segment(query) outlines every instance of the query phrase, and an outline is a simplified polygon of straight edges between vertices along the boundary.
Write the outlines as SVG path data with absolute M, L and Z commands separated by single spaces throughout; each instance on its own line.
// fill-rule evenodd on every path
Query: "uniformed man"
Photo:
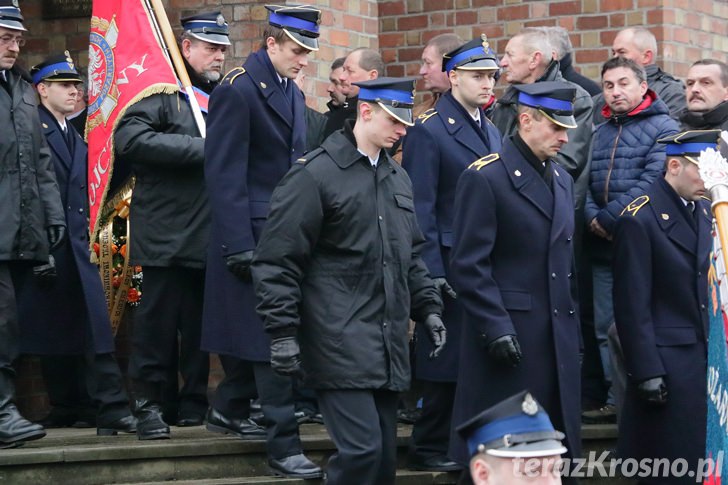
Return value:
M 176 421 L 169 415 L 168 420 L 180 426 L 200 425 L 207 410 L 208 354 L 200 350 L 200 341 L 206 255 L 210 226 L 209 208 L 203 168 L 205 139 L 201 137 L 185 94 L 158 94 L 150 96 L 129 107 L 114 133 L 117 161 L 130 164 L 136 177 L 131 214 L 131 264 L 144 266 L 144 294 L 135 315 L 129 370 L 135 396 L 139 439 L 169 438 L 171 432 L 162 415 L 164 390 L 177 388 L 175 364 L 178 360 L 184 384 L 179 392 Z M 183 18 L 180 49 L 204 114 L 207 99 L 220 80 L 226 48 L 230 45 L 228 26 L 220 12 L 207 12 Z
M 132 433 L 136 431 L 136 421 L 131 414 L 121 372 L 113 354 L 115 348 L 107 306 L 98 269 L 90 260 L 88 232 L 86 185 L 87 181 L 87 148 L 82 138 L 65 117 L 74 110 L 78 86 L 82 81 L 67 51 L 63 54 L 50 56 L 30 70 L 40 99 L 39 116 L 49 146 L 65 212 L 69 238 L 51 252 L 53 263 L 36 267 L 33 272 L 24 273 L 19 277 L 18 309 L 21 326 L 21 352 L 66 358 L 47 357 L 41 360 L 44 378 L 51 404 L 62 402 L 64 395 L 75 394 L 76 402 L 67 403 L 76 414 L 69 417 L 69 425 L 75 421 L 83 410 L 73 406 L 83 404 L 83 396 L 90 396 L 97 410 L 97 432 L 101 435 L 115 435 L 119 431 Z M 74 354 L 84 356 L 80 366 L 76 367 L 69 357 Z
M 442 71 L 447 73 L 451 87 L 439 99 L 435 107 L 420 115 L 404 140 L 403 165 L 412 179 L 417 219 L 426 241 L 421 254 L 441 294 L 445 306 L 443 317 L 446 321 L 451 343 L 436 362 L 426 358 L 432 350 L 421 327 L 417 329 L 415 372 L 417 378 L 424 381 L 422 415 L 413 426 L 409 460 L 411 468 L 438 471 L 459 469 L 458 465 L 447 458 L 451 414 L 457 376 L 462 308 L 448 282 L 456 184 L 460 175 L 474 159 L 501 150 L 500 133 L 486 117 L 482 108 L 493 95 L 494 77 L 498 69 L 494 55 L 489 53 L 487 39 L 477 38 L 445 54 L 442 60 Z
M 415 216 L 411 184 L 406 173 L 386 152 L 412 124 L 413 79 L 381 78 L 358 84 L 358 118 L 325 140 L 322 146 L 298 162 L 276 188 L 271 203 L 271 213 L 254 257 L 253 274 L 259 303 L 258 310 L 271 337 L 271 364 L 281 374 L 305 375 L 305 382 L 317 391 L 322 415 L 338 451 L 328 460 L 327 484 L 393 485 L 396 468 L 397 393 L 408 388 L 410 379 L 408 336 L 409 317 L 423 324 L 433 342 L 430 358 L 438 355 L 445 343 L 445 330 L 440 318 L 442 301 L 419 255 L 423 241 Z
M 16 447 L 28 441 L 42 438 L 46 433 L 42 426 L 29 422 L 19 412 L 15 404 L 15 370 L 12 365 L 19 355 L 19 335 L 16 296 L 18 286 L 11 275 L 30 270 L 33 265 L 48 262 L 49 249 L 55 249 L 65 237 L 66 222 L 49 150 L 43 134 L 36 105 L 36 96 L 27 73 L 15 65 L 21 48 L 25 45 L 23 19 L 17 0 L 0 0 L 0 110 L 4 124 L 0 134 L 0 173 L 7 174 L 0 178 L 0 293 L 0 448 Z
M 617 222 L 614 240 L 614 305 L 616 325 L 623 351 L 628 379 L 624 407 L 620 417 L 619 454 L 625 458 L 660 460 L 686 460 L 689 472 L 681 477 L 645 477 L 640 483 L 693 483 L 699 460 L 705 457 L 708 314 L 708 280 L 709 258 L 712 247 L 710 202 L 705 198 L 706 190 L 699 174 L 698 157 L 701 151 L 709 148 L 716 149 L 720 130 L 683 132 L 657 141 L 666 144 L 665 172 L 639 197 L 627 206 Z
M 274 473 L 294 478 L 318 478 L 322 470 L 302 454 L 292 394 L 292 379 L 274 373 L 270 365 L 270 340 L 255 310 L 256 302 L 250 272 L 253 253 L 268 215 L 271 194 L 292 163 L 304 154 L 306 139 L 305 106 L 303 95 L 293 80 L 307 64 L 307 56 L 318 49 L 320 10 L 309 6 L 269 6 L 269 24 L 264 31 L 262 48 L 248 57 L 244 65 L 229 72 L 211 98 L 206 154 L 205 176 L 210 198 L 213 224 L 207 267 L 202 345 L 205 350 L 219 354 L 226 376 L 217 388 L 207 420 L 209 430 L 230 433 L 246 439 L 255 425 L 249 420 L 250 400 L 257 390 L 268 429 L 268 459 Z
M 470 457 L 469 469 L 472 482 L 476 485 L 560 484 L 560 455 L 567 451 L 562 442 L 564 434 L 555 430 L 547 413 L 528 391 L 522 391 L 489 408 L 457 427 L 457 432 L 467 444 Z
M 478 160 L 462 173 L 456 189 L 450 274 L 451 282 L 464 308 L 459 373 L 452 422 L 462 422 L 489 406 L 524 388 L 529 388 L 560 429 L 565 429 L 570 456 L 580 457 L 580 427 L 579 322 L 570 288 L 573 276 L 573 235 L 574 231 L 573 182 L 568 173 L 552 160 L 568 140 L 567 130 L 576 126 L 573 104 L 575 89 L 565 82 L 540 82 L 518 85 L 518 132 L 505 140 L 502 150 Z M 450 457 L 466 466 L 468 457 L 463 440 L 451 435 Z

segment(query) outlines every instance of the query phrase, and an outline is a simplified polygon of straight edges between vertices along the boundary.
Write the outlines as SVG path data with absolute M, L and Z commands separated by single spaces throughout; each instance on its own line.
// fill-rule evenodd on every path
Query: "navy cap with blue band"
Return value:
M 30 71 L 33 83 L 37 84 L 43 81 L 48 82 L 70 82 L 81 83 L 82 79 L 77 71 L 68 51 L 66 51 L 62 54 L 53 55 L 48 57 L 41 63 L 32 67 Z
M 220 11 L 214 11 L 212 12 L 205 12 L 189 16 L 181 19 L 181 23 L 183 30 L 198 39 L 207 42 L 222 45 L 230 45 L 229 36 L 229 27 Z
M 413 120 L 412 109 L 414 105 L 415 77 L 401 78 L 383 77 L 366 81 L 352 83 L 360 88 L 358 96 L 358 101 L 368 101 L 375 102 L 390 115 L 407 126 L 413 126 Z
M 544 81 L 527 84 L 514 84 L 512 87 L 518 91 L 518 96 L 517 100 L 518 104 L 534 108 L 538 110 L 552 122 L 564 128 L 576 128 L 577 124 L 574 115 L 573 105 L 576 94 L 576 88 L 572 85 L 563 81 Z
M 321 11 L 309 5 L 287 5 L 283 6 L 275 5 L 267 5 L 264 7 L 270 11 L 268 22 L 272 26 L 282 29 L 290 39 L 308 50 L 315 51 L 319 49 L 318 43 L 319 31 L 319 26 L 321 18 Z
M 442 71 L 449 73 L 452 69 L 471 70 L 498 70 L 499 66 L 493 50 L 490 47 L 484 34 L 480 38 L 472 40 L 452 51 L 443 55 Z
M 683 157 L 693 163 L 698 164 L 697 158 L 703 150 L 711 149 L 718 150 L 718 142 L 721 134 L 721 130 L 716 129 L 714 130 L 691 130 L 682 132 L 669 137 L 659 139 L 658 142 L 666 145 L 665 152 L 667 156 L 678 156 Z

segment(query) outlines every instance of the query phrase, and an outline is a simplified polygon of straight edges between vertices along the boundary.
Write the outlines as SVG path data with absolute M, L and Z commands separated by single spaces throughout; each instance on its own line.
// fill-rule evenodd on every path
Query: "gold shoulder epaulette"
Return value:
M 700 196 L 700 198 L 707 201 L 712 203 L 712 199 L 711 198 L 704 195 L 702 196 Z
M 625 208 L 620 215 L 623 215 L 628 213 L 635 216 L 640 209 L 650 201 L 649 196 L 643 195 L 630 202 Z
M 480 170 L 483 167 L 499 159 L 499 153 L 493 153 L 479 159 L 469 165 L 468 169 Z
M 234 68 L 227 73 L 224 78 L 222 82 L 227 82 L 231 85 L 237 77 L 241 75 L 246 73 L 246 72 L 245 68 L 239 66 L 239 67 Z
M 323 148 L 319 147 L 314 150 L 307 153 L 302 157 L 296 160 L 296 163 L 306 164 L 319 155 L 324 152 Z
M 425 122 L 437 113 L 434 108 L 430 108 L 418 116 L 417 119 L 421 122 L 419 123 L 423 123 Z

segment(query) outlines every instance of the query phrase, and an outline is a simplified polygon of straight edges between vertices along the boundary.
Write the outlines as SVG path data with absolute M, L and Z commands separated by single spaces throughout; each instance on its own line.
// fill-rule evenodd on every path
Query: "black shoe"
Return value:
M 180 414 L 177 420 L 176 425 L 179 427 L 186 427 L 201 426 L 204 421 L 204 416 L 195 413 L 195 414 L 189 413 L 191 414 Z
M 5 448 L 19 446 L 23 442 L 35 440 L 42 438 L 46 435 L 44 428 L 39 424 L 32 423 L 23 417 L 18 411 L 14 404 L 8 402 L 0 412 L 0 447 Z
M 135 433 L 137 430 L 137 420 L 132 414 L 124 417 L 105 425 L 97 427 L 97 436 L 115 436 L 118 432 L 129 433 Z
M 267 431 L 249 418 L 235 419 L 237 418 L 227 418 L 219 412 L 212 408 L 207 411 L 206 420 L 206 428 L 208 431 L 226 434 L 231 434 L 239 437 L 243 439 L 265 439 L 267 435 Z
M 587 424 L 614 424 L 617 420 L 616 406 L 612 404 L 605 404 L 605 405 L 597 409 L 586 411 L 582 413 L 582 423 Z
M 273 459 L 268 460 L 269 465 L 274 475 L 290 478 L 308 479 L 321 478 L 323 474 L 321 468 L 311 461 L 302 453 L 296 455 L 290 456 L 279 460 Z
M 170 439 L 170 427 L 164 422 L 160 406 L 147 400 L 137 400 L 135 405 L 137 422 L 136 429 L 138 440 Z
M 440 472 L 448 472 L 461 471 L 462 467 L 457 463 L 451 460 L 447 456 L 441 455 L 434 455 L 436 456 L 425 457 L 415 457 L 411 456 L 408 462 L 408 468 L 412 470 Z
M 399 423 L 406 424 L 414 424 L 420 417 L 422 412 L 420 408 L 416 408 L 412 409 L 399 409 L 397 413 L 397 419 Z
M 295 412 L 295 417 L 299 425 L 304 424 L 323 424 L 323 418 L 321 414 L 313 411 L 307 410 L 300 410 Z

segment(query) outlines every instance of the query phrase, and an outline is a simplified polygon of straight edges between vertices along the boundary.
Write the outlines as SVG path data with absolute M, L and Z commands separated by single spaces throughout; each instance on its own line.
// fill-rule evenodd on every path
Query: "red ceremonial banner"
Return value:
M 114 157 L 113 130 L 129 106 L 143 98 L 156 93 L 173 93 L 179 91 L 174 70 L 165 53 L 152 12 L 145 0 L 93 0 L 89 53 L 88 116 L 86 131 L 88 146 L 88 185 L 91 244 L 95 241 L 102 209 L 108 194 L 112 174 Z

